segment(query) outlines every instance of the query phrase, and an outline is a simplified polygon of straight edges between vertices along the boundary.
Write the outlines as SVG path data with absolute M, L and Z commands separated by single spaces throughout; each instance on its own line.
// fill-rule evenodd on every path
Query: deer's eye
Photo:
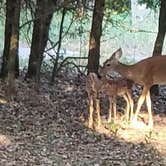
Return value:
M 105 65 L 108 67 L 111 66 L 109 63 Z

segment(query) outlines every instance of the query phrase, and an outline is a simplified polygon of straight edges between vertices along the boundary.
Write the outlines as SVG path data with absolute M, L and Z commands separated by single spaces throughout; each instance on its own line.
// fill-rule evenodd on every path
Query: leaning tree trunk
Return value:
M 153 56 L 161 55 L 162 54 L 162 50 L 164 42 L 165 35 L 166 31 L 166 2 L 165 0 L 161 0 L 160 8 L 159 19 L 158 33 L 156 39 L 153 52 Z M 152 85 L 151 92 L 152 94 L 157 95 L 159 94 L 159 90 L 158 85 L 154 85 L 153 87 Z
M 57 72 L 58 66 L 59 57 L 62 41 L 63 27 L 66 11 L 65 7 L 64 9 L 63 7 L 61 22 L 59 32 L 59 36 L 58 45 L 56 57 L 54 64 L 54 65 L 51 78 L 51 81 L 53 84 L 55 77 L 56 76 L 58 71 Z
M 102 24 L 104 13 L 105 0 L 95 0 L 95 4 L 94 8 L 92 24 L 90 36 L 89 46 L 88 61 L 88 74 L 89 72 L 93 72 L 97 73 L 98 71 L 100 55 L 100 40 L 102 33 Z
M 5 30 L 5 39 L 3 55 L 2 60 L 3 60 L 2 63 L 1 72 L 0 76 L 3 78 L 6 78 L 8 74 L 8 68 L 7 64 L 9 59 L 9 55 L 11 44 L 10 46 L 11 42 L 11 37 L 13 28 L 13 24 L 10 23 L 15 20 L 13 19 L 17 19 L 18 18 L 14 18 L 14 16 L 15 8 L 19 8 L 17 9 L 16 10 L 21 10 L 19 9 L 21 7 L 14 6 L 15 1 L 9 0 L 7 0 L 6 3 L 6 13 Z M 16 53 L 15 62 L 15 76 L 18 77 L 19 73 L 19 63 L 18 52 Z M 17 38 L 19 39 L 19 32 Z M 18 33 L 19 31 L 19 27 L 17 30 Z M 18 20 L 19 22 L 19 17 Z
M 14 95 L 15 91 L 15 74 L 16 60 L 16 56 L 18 55 L 19 37 L 19 26 L 20 10 L 20 6 L 21 0 L 7 0 L 7 6 L 11 6 L 10 7 L 12 11 L 12 15 L 9 19 L 10 25 L 11 23 L 10 39 L 8 56 L 7 67 L 8 72 L 7 75 L 8 87 L 7 92 L 7 96 L 11 98 Z
M 53 12 L 54 4 L 52 0 L 42 0 L 44 1 L 37 0 L 37 5 L 36 9 L 34 25 L 32 38 L 31 51 L 29 60 L 28 71 L 26 77 L 27 78 L 32 78 L 39 82 L 40 78 L 40 71 L 43 58 L 43 54 L 47 43 L 49 31 L 49 29 L 53 15 Z

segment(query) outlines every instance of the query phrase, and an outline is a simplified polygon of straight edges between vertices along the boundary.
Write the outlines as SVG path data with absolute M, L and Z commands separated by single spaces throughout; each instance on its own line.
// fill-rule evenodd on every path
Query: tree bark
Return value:
M 90 36 L 89 45 L 88 62 L 88 73 L 91 72 L 99 73 L 98 72 L 99 63 L 100 55 L 100 40 L 102 33 L 102 23 L 104 14 L 105 0 L 95 0 L 95 4 L 94 8 L 92 24 Z
M 166 2 L 165 0 L 161 0 L 160 8 L 159 19 L 158 32 L 155 43 L 153 52 L 153 56 L 161 55 L 162 54 L 162 50 L 164 42 L 165 35 L 166 31 Z
M 42 0 L 37 0 L 37 5 L 36 9 L 34 25 L 32 38 L 31 51 L 29 60 L 28 71 L 26 77 L 26 78 L 30 78 L 35 79 L 35 81 L 39 82 L 40 78 L 40 71 L 43 58 L 43 54 L 47 43 L 49 31 L 49 29 L 53 15 L 53 14 L 54 13 L 49 11 L 53 10 L 54 4 L 52 0 L 46 0 L 40 1 Z
M 11 100 L 11 98 L 15 93 L 15 79 L 16 71 L 15 69 L 17 64 L 16 63 L 16 58 L 18 55 L 19 37 L 19 26 L 20 10 L 20 6 L 21 0 L 7 0 L 7 4 L 8 8 L 10 6 L 12 13 L 12 17 L 9 18 L 10 26 L 11 24 L 10 39 L 8 56 L 7 65 L 7 71 L 8 69 L 7 76 L 7 82 L 8 84 L 7 95 Z
M 18 18 L 13 18 L 15 17 L 15 13 L 13 13 L 17 11 L 15 10 L 19 10 L 20 6 L 14 6 L 15 1 L 7 0 L 6 3 L 6 13 L 5 30 L 5 37 L 4 48 L 3 55 L 2 60 L 3 58 L 1 72 L 0 76 L 3 78 L 6 78 L 8 74 L 8 65 L 9 55 L 11 44 L 11 39 L 13 27 L 14 25 L 13 26 L 14 19 L 18 19 L 16 22 L 20 22 L 19 21 L 19 15 Z M 18 51 L 17 51 L 15 59 L 15 77 L 18 77 L 19 75 L 19 62 Z M 17 30 L 18 36 L 17 34 L 18 41 L 19 39 L 19 27 Z M 19 9 L 14 9 L 17 8 Z
M 157 56 L 162 54 L 162 50 L 164 42 L 165 35 L 166 31 L 166 2 L 165 0 L 161 0 L 160 8 L 159 19 L 158 33 L 156 39 L 153 52 L 153 56 Z M 153 87 L 152 85 L 150 92 L 151 90 L 151 94 L 158 95 L 159 95 L 159 89 L 158 85 L 154 85 Z

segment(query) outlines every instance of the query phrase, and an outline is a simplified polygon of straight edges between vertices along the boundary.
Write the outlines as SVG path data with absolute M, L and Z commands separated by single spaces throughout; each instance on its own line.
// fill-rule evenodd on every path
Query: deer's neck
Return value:
M 120 63 L 116 66 L 115 70 L 121 74 L 122 76 L 131 80 L 133 80 L 133 79 L 135 76 L 134 72 L 135 73 L 134 71 L 135 69 L 134 65 L 127 65 Z

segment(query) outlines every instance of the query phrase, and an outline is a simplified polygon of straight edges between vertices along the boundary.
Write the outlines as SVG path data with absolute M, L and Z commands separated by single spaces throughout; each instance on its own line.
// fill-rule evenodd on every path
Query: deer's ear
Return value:
M 119 59 L 122 55 L 122 49 L 120 47 L 119 49 L 115 51 L 112 55 L 112 59 L 113 58 Z

